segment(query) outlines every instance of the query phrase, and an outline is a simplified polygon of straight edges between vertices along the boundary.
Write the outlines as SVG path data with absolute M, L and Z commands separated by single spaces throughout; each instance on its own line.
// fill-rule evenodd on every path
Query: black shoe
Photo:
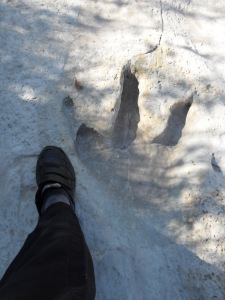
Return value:
M 56 183 L 60 184 L 62 188 L 66 191 L 70 199 L 71 204 L 75 209 L 74 196 L 76 184 L 76 178 L 75 174 L 74 169 L 69 159 L 62 149 L 54 146 L 46 146 L 41 152 L 38 158 L 36 169 L 36 180 L 38 187 L 36 194 L 35 201 L 39 213 L 41 216 L 41 209 L 43 202 L 44 196 L 42 192 L 43 187 L 47 184 Z

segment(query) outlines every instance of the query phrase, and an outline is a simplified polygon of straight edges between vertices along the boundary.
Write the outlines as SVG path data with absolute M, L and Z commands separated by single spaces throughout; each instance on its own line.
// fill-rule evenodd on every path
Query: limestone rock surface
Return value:
M 0 118 L 0 185 L 1 191 L 0 206 L 0 277 L 22 245 L 27 235 L 35 227 L 38 217 L 34 203 L 35 185 L 35 166 L 38 154 L 44 146 L 52 144 L 62 147 L 70 157 L 77 174 L 76 210 L 94 261 L 98 299 L 224 299 L 225 291 L 225 124 L 225 31 L 225 3 L 221 0 L 155 0 L 147 1 L 109 0 L 85 1 L 59 0 L 53 1 L 3 0 L 0 4 L 0 99 L 1 103 Z

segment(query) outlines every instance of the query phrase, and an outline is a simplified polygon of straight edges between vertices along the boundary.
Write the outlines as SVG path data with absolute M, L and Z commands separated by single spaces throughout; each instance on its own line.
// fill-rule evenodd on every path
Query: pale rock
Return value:
M 69 155 L 77 173 L 76 210 L 93 257 L 96 275 L 97 299 L 224 299 L 225 289 L 224 237 L 225 215 L 225 134 L 224 49 L 225 45 L 224 20 L 225 4 L 221 1 L 172 0 L 136 1 L 105 1 L 39 0 L 34 2 L 13 0 L 0 2 L 0 23 L 1 61 L 0 74 L 1 90 L 0 181 L 1 193 L 0 226 L 1 232 L 0 247 L 1 257 L 0 274 L 4 272 L 22 245 L 27 235 L 35 227 L 38 217 L 34 203 L 35 185 L 35 166 L 38 154 L 44 146 L 51 144 L 61 146 Z M 75 81 L 83 88 L 75 88 Z

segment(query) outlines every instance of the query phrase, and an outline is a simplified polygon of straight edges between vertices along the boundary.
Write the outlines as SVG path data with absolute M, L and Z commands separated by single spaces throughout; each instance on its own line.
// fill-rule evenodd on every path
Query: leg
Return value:
M 65 203 L 57 202 L 47 207 L 45 211 L 41 215 L 37 226 L 33 232 L 29 235 L 23 247 L 6 272 L 0 283 L 0 299 L 66 299 L 95 299 L 95 282 L 93 265 L 90 253 L 86 243 L 77 218 L 71 206 Z M 61 190 L 49 189 L 47 198 L 44 202 L 48 201 L 50 195 L 55 194 L 56 197 Z

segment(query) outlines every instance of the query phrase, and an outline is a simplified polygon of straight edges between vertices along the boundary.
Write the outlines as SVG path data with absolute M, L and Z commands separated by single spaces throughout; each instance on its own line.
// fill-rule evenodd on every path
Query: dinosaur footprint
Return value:
M 135 206 L 143 207 L 143 203 L 151 203 L 151 209 L 160 205 L 157 201 L 158 198 L 164 199 L 169 198 L 165 196 L 172 192 L 167 179 L 167 169 L 170 163 L 170 151 L 167 146 L 175 146 L 179 141 L 182 135 L 182 131 L 185 125 L 187 115 L 193 101 L 193 97 L 188 98 L 187 100 L 173 105 L 170 109 L 170 114 L 168 118 L 167 125 L 164 131 L 147 144 L 134 143 L 137 133 L 138 125 L 140 118 L 138 103 L 139 93 L 139 84 L 135 75 L 131 71 L 129 63 L 122 69 L 122 88 L 120 100 L 120 105 L 112 133 L 111 139 L 106 140 L 103 136 L 94 129 L 87 126 L 83 123 L 79 128 L 75 123 L 72 112 L 73 108 L 73 104 L 72 99 L 67 99 L 64 103 L 64 111 L 73 129 L 73 135 L 76 131 L 75 148 L 78 156 L 94 175 L 104 182 L 111 192 L 116 194 L 117 199 L 129 199 L 128 204 L 132 201 Z

